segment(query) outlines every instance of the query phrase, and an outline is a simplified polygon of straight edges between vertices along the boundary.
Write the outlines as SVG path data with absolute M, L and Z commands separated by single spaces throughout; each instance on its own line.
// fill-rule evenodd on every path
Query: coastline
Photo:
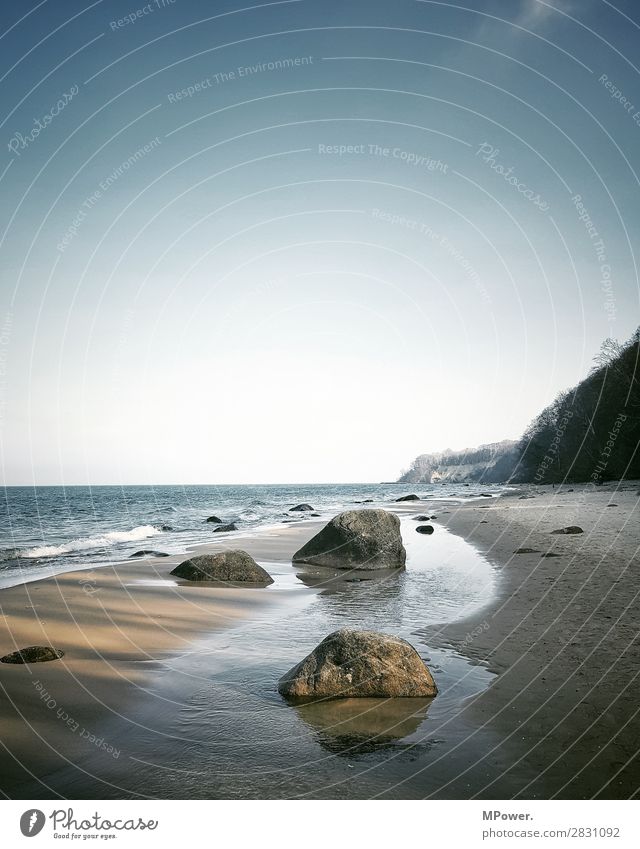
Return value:
M 497 676 L 491 686 L 465 703 L 459 715 L 469 728 L 468 740 L 481 733 L 493 741 L 469 767 L 476 797 L 509 799 L 517 786 L 521 798 L 610 796 L 624 799 L 638 790 L 640 769 L 634 760 L 640 737 L 640 721 L 633 697 L 639 668 L 636 638 L 639 632 L 636 589 L 638 576 L 637 483 L 600 486 L 596 492 L 580 486 L 555 490 L 531 486 L 497 499 L 454 505 L 436 501 L 380 505 L 404 515 L 420 512 L 427 503 L 438 513 L 437 523 L 471 543 L 493 563 L 498 575 L 496 595 L 488 604 L 464 620 L 422 628 L 417 632 L 432 649 L 452 650 Z M 208 634 L 279 611 L 295 595 L 310 597 L 319 589 L 300 585 L 262 590 L 160 585 L 183 555 L 70 572 L 0 591 L 0 640 L 11 649 L 39 642 L 64 645 L 67 655 L 58 663 L 33 665 L 28 669 L 0 664 L 0 685 L 4 694 L 1 722 L 11 750 L 24 753 L 23 765 L 4 753 L 3 790 L 9 796 L 37 775 L 46 791 L 58 795 L 46 778 L 66 766 L 115 757 L 95 740 L 117 747 L 119 727 L 136 734 L 137 708 L 146 704 L 155 678 L 180 678 L 175 661 Z M 219 550 L 230 545 L 243 548 L 259 560 L 287 564 L 293 552 L 323 524 L 325 520 L 303 520 L 298 523 L 193 547 L 188 554 Z M 465 773 L 458 771 L 432 795 L 459 799 L 464 791 Z M 551 536 L 551 529 L 581 523 L 584 535 Z M 513 553 L 523 546 L 561 555 L 557 557 Z M 507 765 L 481 778 L 484 762 Z M 514 782 L 509 766 L 536 777 Z M 49 708 L 34 680 L 57 705 Z M 73 729 L 70 721 L 94 737 L 94 742 Z

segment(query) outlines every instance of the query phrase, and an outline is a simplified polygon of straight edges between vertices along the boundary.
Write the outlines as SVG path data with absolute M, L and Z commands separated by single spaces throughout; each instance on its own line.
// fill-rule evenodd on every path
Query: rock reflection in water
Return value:
M 397 746 L 401 741 L 417 732 L 426 717 L 427 711 L 433 699 L 404 698 L 388 699 L 353 698 L 347 699 L 320 700 L 316 702 L 300 704 L 293 707 L 297 714 L 313 731 L 319 744 L 326 750 L 334 754 L 343 755 L 365 754 Z
M 404 569 L 382 570 L 341 570 L 324 567 L 306 567 L 299 570 L 296 574 L 296 578 L 307 586 L 316 589 L 321 589 L 328 593 L 337 592 L 350 588 L 355 584 L 365 584 L 368 589 L 382 584 L 397 587 L 404 573 Z

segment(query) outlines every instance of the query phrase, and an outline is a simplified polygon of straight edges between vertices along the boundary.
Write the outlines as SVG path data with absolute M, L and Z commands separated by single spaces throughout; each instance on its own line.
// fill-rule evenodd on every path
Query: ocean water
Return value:
M 90 568 L 128 558 L 140 549 L 152 549 L 174 554 L 221 537 L 212 533 L 216 525 L 206 523 L 207 516 L 214 515 L 237 525 L 239 534 L 255 528 L 299 521 L 309 517 L 308 513 L 290 513 L 290 507 L 302 502 L 309 503 L 324 519 L 371 498 L 374 506 L 411 492 L 426 498 L 448 499 L 453 503 L 480 496 L 481 491 L 499 495 L 505 487 L 452 484 L 419 485 L 395 484 L 322 484 L 315 485 L 143 486 L 49 487 L 5 487 L 0 508 L 0 588 L 75 569 Z M 224 535 L 233 540 L 234 532 Z

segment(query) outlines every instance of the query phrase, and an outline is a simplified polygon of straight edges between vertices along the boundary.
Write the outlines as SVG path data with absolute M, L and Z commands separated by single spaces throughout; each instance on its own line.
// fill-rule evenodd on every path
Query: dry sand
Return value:
M 427 629 L 429 644 L 450 647 L 497 672 L 496 682 L 463 709 L 472 727 L 491 729 L 498 749 L 482 753 L 481 760 L 507 762 L 536 776 L 520 795 L 529 798 L 606 796 L 625 799 L 640 789 L 640 615 L 639 611 L 640 575 L 637 483 L 587 488 L 527 488 L 531 498 L 508 497 L 437 508 L 438 521 L 469 540 L 494 563 L 499 573 L 497 598 L 469 620 Z M 6 795 L 20 796 L 20 783 L 34 775 L 43 779 L 66 762 L 115 757 L 101 745 L 116 741 L 123 724 L 135 732 L 136 706 L 143 704 L 152 676 L 171 674 L 171 664 L 205 634 L 256 614 L 266 605 L 286 604 L 287 590 L 146 586 L 138 581 L 166 578 L 181 556 L 71 573 L 0 591 L 0 653 L 33 644 L 50 644 L 67 652 L 61 661 L 22 667 L 0 664 L 0 722 L 4 752 L 0 751 L 0 787 Z M 317 530 L 319 522 L 307 521 L 277 531 L 259 532 L 235 544 L 262 560 L 285 560 Z M 510 798 L 508 771 L 473 792 L 485 798 Z M 586 533 L 573 536 L 551 535 L 552 529 L 578 524 Z M 423 511 L 424 503 L 391 506 L 399 511 Z M 513 554 L 520 547 L 536 549 L 536 553 Z M 444 786 L 438 796 L 454 795 Z M 224 541 L 205 550 L 226 547 Z

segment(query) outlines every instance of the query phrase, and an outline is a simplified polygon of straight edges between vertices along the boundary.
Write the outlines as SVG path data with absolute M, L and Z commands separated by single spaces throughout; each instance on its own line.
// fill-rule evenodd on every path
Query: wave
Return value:
M 120 543 L 139 541 L 160 534 L 161 530 L 151 525 L 136 526 L 131 531 L 115 531 L 93 536 L 75 539 L 61 545 L 45 546 L 39 546 L 27 549 L 19 553 L 20 558 L 38 558 L 53 557 L 74 552 L 97 548 L 105 548 Z

